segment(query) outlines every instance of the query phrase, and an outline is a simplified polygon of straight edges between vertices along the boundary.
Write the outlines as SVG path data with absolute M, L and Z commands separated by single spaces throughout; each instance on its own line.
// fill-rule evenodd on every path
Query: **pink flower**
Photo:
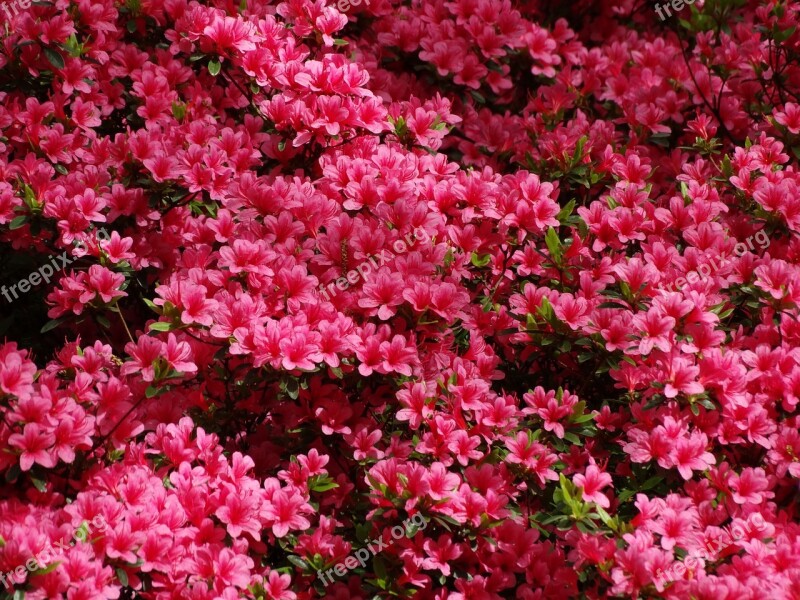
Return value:
M 647 313 L 634 316 L 633 327 L 642 331 L 642 337 L 639 343 L 638 351 L 643 355 L 649 354 L 654 347 L 666 352 L 671 349 L 670 336 L 675 326 L 676 322 L 674 317 L 664 316 L 660 310 L 654 309 L 650 309 Z
M 359 461 L 364 460 L 368 458 L 373 459 L 379 459 L 384 457 L 385 453 L 376 447 L 377 442 L 381 440 L 381 432 L 377 430 L 370 432 L 366 429 L 360 429 L 352 439 L 348 439 L 348 443 L 355 447 L 353 457 Z
M 137 558 L 136 549 L 140 546 L 142 535 L 133 531 L 128 523 L 124 523 L 122 526 L 107 530 L 105 536 L 107 540 L 106 553 L 109 558 L 116 559 L 129 563 L 133 563 L 137 562 Z
M 317 363 L 322 362 L 322 356 L 319 351 L 319 346 L 317 342 L 319 335 L 313 332 L 299 330 L 295 329 L 292 333 L 291 337 L 281 340 L 279 345 L 283 356 L 281 363 L 282 367 L 290 371 L 296 369 L 300 369 L 310 371 L 314 369 Z
M 558 480 L 558 474 L 549 467 L 558 461 L 556 456 L 547 452 L 546 448 L 542 444 L 530 440 L 526 432 L 518 432 L 515 438 L 508 438 L 505 443 L 510 452 L 505 459 L 509 463 L 518 464 L 534 472 L 537 476 L 541 485 L 545 485 L 547 481 L 553 481 Z
M 258 495 L 237 490 L 234 486 L 230 485 L 225 487 L 224 502 L 214 513 L 226 527 L 229 534 L 233 537 L 239 537 L 245 532 L 251 534 L 254 539 L 260 540 L 261 524 L 258 519 L 259 508 L 263 499 Z
M 796 134 L 800 133 L 800 105 L 792 102 L 787 102 L 781 111 L 776 111 L 774 114 L 775 121 L 785 126 L 791 133 Z
M 276 571 L 270 571 L 266 581 L 263 587 L 271 600 L 296 600 L 297 595 L 289 589 L 292 583 L 290 574 L 281 574 Z
M 99 265 L 92 265 L 89 269 L 87 287 L 87 292 L 80 297 L 80 301 L 85 303 L 91 301 L 95 296 L 99 296 L 104 303 L 108 304 L 119 298 L 127 296 L 127 293 L 119 289 L 125 281 L 124 275 L 115 273 Z
M 703 433 L 695 432 L 688 438 L 682 437 L 677 440 L 677 444 L 671 454 L 674 463 L 682 477 L 686 480 L 691 479 L 693 470 L 704 471 L 717 462 L 714 455 L 706 451 L 708 440 L 707 436 Z
M 430 539 L 425 540 L 423 544 L 424 549 L 427 556 L 422 563 L 422 567 L 426 569 L 435 570 L 442 573 L 442 575 L 447 576 L 451 575 L 451 562 L 454 561 L 462 555 L 462 551 L 459 545 L 453 543 L 450 535 L 440 535 L 437 542 Z
M 383 372 L 389 373 L 393 371 L 408 377 L 412 376 L 412 366 L 416 366 L 418 362 L 416 351 L 414 347 L 408 343 L 406 339 L 400 335 L 395 335 L 391 341 L 385 341 L 380 344 L 380 352 L 385 358 L 381 364 L 381 368 Z
M 749 504 L 759 505 L 766 500 L 774 497 L 774 493 L 770 491 L 770 484 L 765 471 L 763 468 L 745 468 L 742 472 L 740 476 L 734 476 L 729 484 L 732 491 L 731 496 L 736 504 Z
M 612 484 L 612 479 L 610 475 L 602 471 L 596 465 L 589 465 L 584 474 L 576 474 L 573 478 L 573 483 L 582 489 L 582 497 L 585 502 L 593 502 L 604 508 L 608 508 L 610 504 L 608 497 L 601 492 L 602 488 Z
M 173 369 L 181 373 L 193 373 L 197 371 L 197 366 L 191 361 L 192 355 L 192 349 L 188 342 L 178 342 L 175 334 L 170 332 L 168 335 L 167 343 L 163 346 L 164 358 L 169 368 Z
M 395 273 L 381 272 L 364 284 L 362 290 L 363 297 L 358 300 L 359 307 L 370 309 L 370 314 L 377 314 L 378 318 L 386 321 L 396 313 L 396 309 L 403 301 L 402 293 L 404 286 L 401 278 Z M 390 250 L 383 253 L 392 254 Z
M 163 347 L 163 343 L 159 340 L 153 337 L 147 336 L 140 336 L 136 343 L 128 343 L 125 348 L 126 352 L 134 359 L 122 365 L 120 372 L 123 375 L 139 373 L 144 381 L 151 382 L 155 380 L 155 374 L 154 363 L 161 355 Z
M 290 530 L 306 530 L 312 525 L 302 514 L 311 512 L 311 508 L 302 497 L 282 489 L 276 491 L 272 496 L 263 509 L 263 515 L 271 525 L 272 532 L 277 538 L 285 537 Z
M 27 399 L 32 394 L 34 377 L 37 371 L 36 366 L 32 361 L 26 359 L 26 351 L 17 351 L 16 342 L 0 346 L 0 391 L 17 396 L 21 400 Z
M 56 461 L 51 450 L 55 442 L 54 432 L 43 430 L 37 423 L 29 423 L 24 426 L 23 434 L 12 434 L 8 439 L 9 446 L 22 451 L 20 457 L 20 468 L 24 471 L 29 471 L 35 462 L 46 468 L 55 467 Z
M 236 587 L 240 589 L 245 589 L 249 584 L 251 580 L 251 571 L 254 565 L 253 559 L 248 556 L 235 553 L 231 550 L 227 548 L 223 548 L 213 560 L 213 571 L 214 575 L 222 584 Z
M 234 17 L 222 16 L 216 13 L 213 22 L 204 28 L 203 33 L 213 42 L 217 51 L 224 56 L 228 56 L 227 51 L 232 50 L 242 53 L 255 50 L 257 46 L 254 42 L 255 37 L 252 24 Z
M 669 375 L 664 390 L 665 397 L 670 398 L 676 397 L 679 393 L 683 393 L 687 395 L 699 394 L 703 392 L 704 388 L 700 383 L 696 381 L 700 371 L 698 367 L 691 365 L 687 359 L 683 358 L 675 358 L 670 361 L 668 368 Z

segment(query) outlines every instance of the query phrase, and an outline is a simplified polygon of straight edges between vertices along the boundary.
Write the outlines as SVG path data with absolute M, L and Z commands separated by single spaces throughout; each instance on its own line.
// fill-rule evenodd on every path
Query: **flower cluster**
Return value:
M 631 0 L 555 2 L 495 0 L 367 1 L 345 5 L 324 0 L 58 0 L 14 11 L 0 35 L 0 281 L 8 287 L 33 273 L 49 276 L 0 313 L 0 569 L 6 574 L 92 521 L 108 525 L 43 568 L 26 569 L 12 584 L 25 598 L 198 600 L 416 597 L 425 600 L 585 598 L 796 598 L 800 592 L 800 415 L 800 1 L 704 0 L 664 22 Z M 368 560 L 363 548 L 400 524 L 414 523 Z

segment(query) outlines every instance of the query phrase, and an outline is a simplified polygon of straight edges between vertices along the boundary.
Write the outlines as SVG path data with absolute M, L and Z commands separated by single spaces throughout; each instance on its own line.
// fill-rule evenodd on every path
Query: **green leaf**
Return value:
M 486 98 L 476 91 L 472 90 L 469 91 L 471 95 L 476 101 L 477 102 L 481 104 L 485 104 L 486 102 Z
M 620 303 L 609 301 L 600 303 L 597 308 L 604 308 L 627 309 L 628 305 L 625 303 Z
M 85 540 L 89 538 L 88 537 L 90 532 L 88 522 L 84 521 L 81 525 L 75 532 L 75 534 L 82 534 L 78 536 L 77 535 L 77 539 Z
M 287 560 L 300 569 L 304 571 L 309 570 L 309 566 L 307 562 L 300 557 L 295 555 L 288 555 Z
M 567 503 L 571 504 L 573 500 L 570 491 L 572 485 L 566 477 L 562 474 L 559 475 L 559 479 L 561 490 Z
M 591 413 L 587 414 L 584 414 L 574 418 L 571 420 L 575 423 L 578 424 L 590 421 L 594 419 L 595 415 Z
M 680 184 L 681 195 L 683 198 L 685 203 L 690 203 L 691 199 L 689 195 L 689 191 L 688 186 L 685 181 L 681 181 Z
M 657 475 L 650 478 L 643 483 L 641 487 L 642 490 L 648 490 L 656 487 L 663 480 L 663 476 Z
M 11 220 L 9 224 L 9 229 L 14 230 L 18 229 L 24 226 L 28 218 L 28 215 L 20 215 Z
M 45 481 L 38 479 L 34 477 L 31 477 L 31 481 L 36 489 L 40 492 L 44 493 L 45 491 L 46 493 L 47 486 L 45 482 Z
M 208 62 L 208 69 L 210 74 L 215 77 L 220 73 L 221 69 L 221 62 L 213 60 Z
M 472 265 L 479 268 L 484 267 L 490 263 L 491 259 L 491 255 L 487 254 L 480 257 L 474 250 L 471 255 L 471 259 L 470 261 Z
M 156 396 L 160 393 L 161 389 L 162 388 L 155 387 L 151 385 L 146 390 L 145 394 L 147 398 L 152 398 Z
M 172 102 L 172 113 L 176 120 L 181 121 L 183 120 L 187 112 L 186 105 L 178 102 Z
M 610 515 L 599 505 L 595 505 L 595 511 L 600 517 L 604 524 L 612 530 L 616 530 L 616 525 Z
M 724 320 L 732 314 L 736 310 L 735 307 L 734 307 L 720 313 L 719 316 L 720 320 Z
M 82 45 L 78 43 L 76 35 L 73 33 L 63 44 L 63 46 L 69 53 L 73 57 L 79 57 L 82 52 Z
M 451 525 L 457 528 L 460 527 L 460 523 L 456 521 L 450 517 L 445 515 L 438 514 L 433 516 L 433 520 L 437 522 L 441 526 L 448 531 L 452 531 Z
M 650 400 L 643 408 L 645 410 L 650 410 L 657 407 L 661 405 L 663 400 L 661 395 L 655 394 Z
M 286 378 L 283 388 L 288 397 L 293 400 L 296 400 L 299 396 L 300 387 L 299 382 L 296 378 L 291 377 L 287 379 Z
M 312 491 L 321 492 L 327 491 L 333 489 L 340 487 L 336 482 L 330 481 L 331 482 L 321 483 L 316 485 L 312 488 Z
M 585 145 L 588 140 L 588 136 L 582 136 L 578 141 L 576 145 L 575 152 L 573 153 L 572 162 L 573 164 L 577 164 L 582 157 L 583 157 L 583 153 Z
M 542 525 L 549 525 L 561 521 L 565 519 L 564 515 L 551 515 L 541 520 Z
M 21 469 L 19 463 L 15 463 L 5 472 L 5 481 L 8 483 L 14 483 L 18 479 L 21 474 Z
M 334 45 L 337 46 L 344 46 L 349 44 L 350 43 L 346 40 L 342 39 L 335 39 L 334 41 Z
M 386 567 L 382 559 L 381 559 L 376 556 L 373 562 L 373 569 L 375 573 L 379 580 L 387 580 L 387 574 Z
M 40 333 L 45 333 L 54 329 L 58 327 L 62 323 L 67 319 L 64 318 L 54 319 L 49 321 L 44 325 L 40 331 Z
M 25 205 L 29 207 L 32 210 L 37 210 L 41 208 L 41 205 L 38 200 L 34 191 L 28 184 L 24 184 L 23 189 L 23 198 Z
M 557 232 L 553 227 L 549 227 L 545 239 L 548 250 L 553 260 L 556 264 L 560 264 L 562 257 L 562 244 Z
M 156 305 L 150 300 L 146 298 L 143 298 L 144 303 L 151 309 L 159 314 L 161 314 L 161 309 L 160 307 Z
M 445 269 L 449 269 L 453 262 L 455 257 L 455 255 L 452 248 L 449 248 L 443 260 L 443 265 Z
M 412 539 L 414 538 L 417 532 L 422 531 L 422 529 L 416 525 L 412 523 L 409 528 L 408 526 L 407 528 L 406 535 L 407 538 Z
M 172 322 L 162 322 L 161 321 L 150 324 L 149 331 L 153 331 L 164 332 L 170 331 L 172 328 Z
M 43 51 L 46 57 L 53 67 L 60 70 L 65 68 L 65 63 L 63 58 L 60 53 L 49 47 L 44 47 Z
M 553 310 L 552 305 L 547 297 L 543 296 L 539 307 L 537 307 L 537 311 L 547 322 L 551 322 L 555 315 Z M 548 343 L 552 343 L 552 339 L 551 341 Z
M 779 43 L 785 42 L 787 40 L 794 34 L 796 30 L 796 26 L 793 26 L 783 31 L 776 31 L 774 34 L 775 41 Z
M 128 586 L 129 581 L 128 576 L 124 569 L 118 567 L 116 570 L 117 577 L 119 581 L 122 586 Z
M 587 524 L 581 521 L 580 521 L 576 523 L 576 528 L 577 526 L 578 530 L 586 534 L 592 534 L 593 532 Z
M 576 200 L 574 199 L 567 203 L 556 216 L 556 218 L 559 222 L 564 223 L 571 214 L 576 204 Z
M 311 491 L 320 492 L 329 491 L 327 490 L 338 488 L 339 486 L 330 476 L 324 476 L 320 478 L 315 477 L 310 480 L 309 484 L 309 488 Z

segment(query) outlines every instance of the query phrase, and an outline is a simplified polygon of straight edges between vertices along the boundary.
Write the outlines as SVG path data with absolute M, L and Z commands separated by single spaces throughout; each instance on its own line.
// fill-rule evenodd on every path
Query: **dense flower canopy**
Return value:
M 709 600 L 800 599 L 800 517 L 800 2 L 793 0 L 676 0 L 664 20 L 643 0 L 554 2 L 518 0 L 286 0 L 5 0 L 0 45 L 0 596 L 30 600 L 407 598 L 461 600 L 630 597 Z

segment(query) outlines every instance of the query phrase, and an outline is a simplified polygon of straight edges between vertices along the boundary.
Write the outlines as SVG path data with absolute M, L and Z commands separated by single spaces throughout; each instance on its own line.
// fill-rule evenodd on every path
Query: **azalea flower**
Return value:
M 609 508 L 610 502 L 607 496 L 601 492 L 602 488 L 612 484 L 611 476 L 606 473 L 601 471 L 596 465 L 589 465 L 584 474 L 576 474 L 573 479 L 573 483 L 582 489 L 582 497 L 585 502 L 593 502 L 604 508 Z

